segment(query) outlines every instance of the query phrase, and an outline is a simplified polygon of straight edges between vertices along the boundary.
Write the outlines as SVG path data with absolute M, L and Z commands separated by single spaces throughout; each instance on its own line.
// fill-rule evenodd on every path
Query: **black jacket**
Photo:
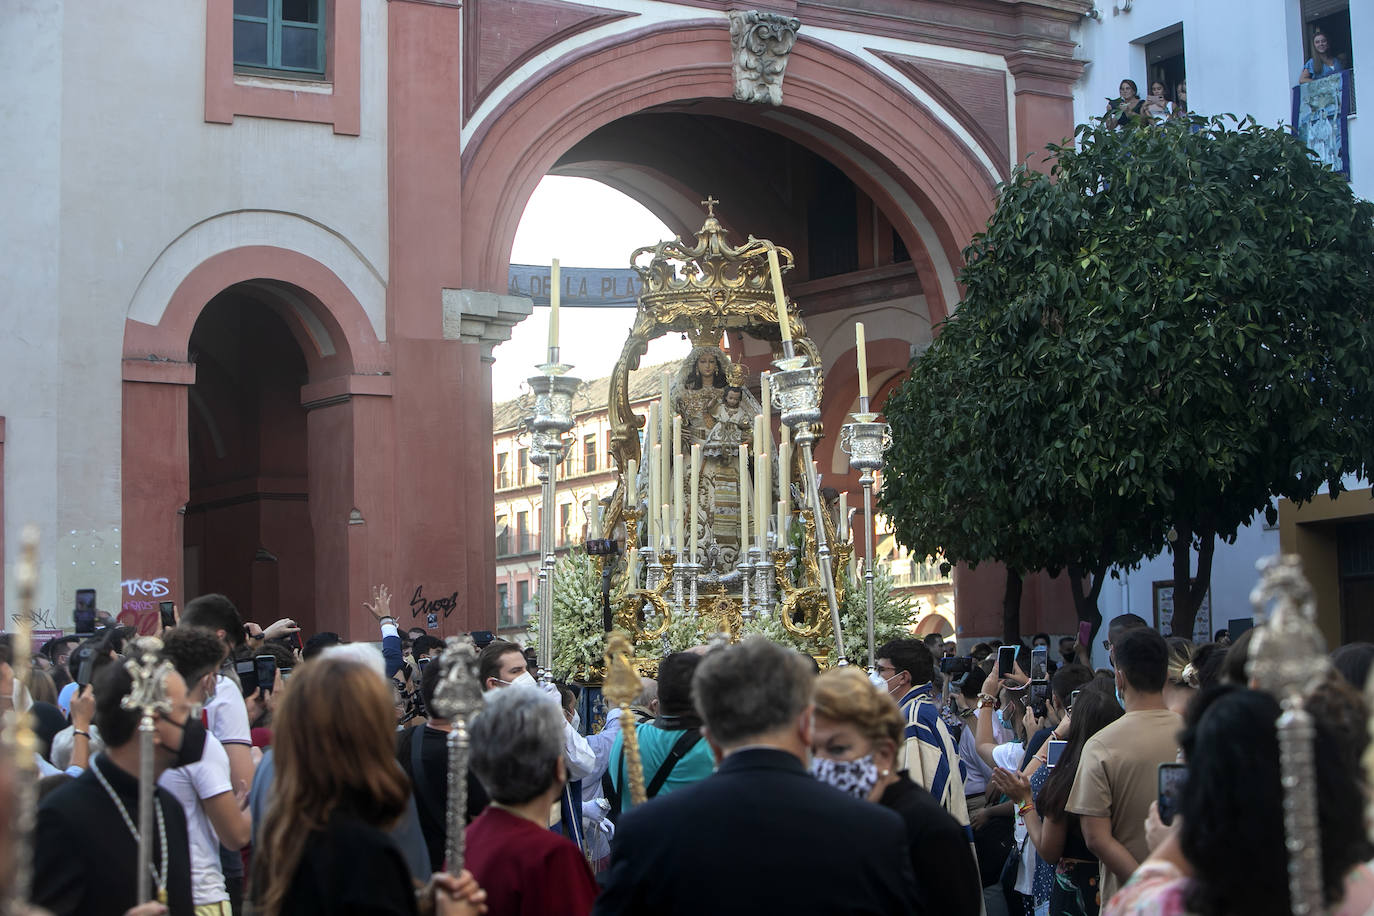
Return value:
M 924 787 L 916 785 L 903 772 L 900 779 L 885 790 L 879 803 L 897 812 L 905 822 L 919 905 L 912 913 L 934 916 L 978 916 L 983 901 L 979 871 L 968 836 L 961 826 Z
M 34 844 L 32 903 L 58 916 L 120 916 L 141 902 L 137 898 L 137 841 L 94 773 L 89 770 L 49 795 L 38 808 Z M 188 839 L 184 813 L 178 801 L 159 787 L 154 798 L 163 811 L 169 855 L 168 906 L 172 916 L 190 916 L 193 910 Z M 138 780 L 99 755 L 94 762 L 121 800 L 135 826 L 138 821 Z M 155 870 L 161 871 L 161 849 L 156 839 L 156 819 L 151 860 Z
M 594 914 L 669 915 L 786 913 L 790 916 L 853 914 L 910 914 L 917 906 L 904 825 L 898 815 L 877 805 L 852 798 L 815 780 L 792 753 L 761 747 L 728 755 L 711 778 L 627 810 L 613 839 L 611 862 Z

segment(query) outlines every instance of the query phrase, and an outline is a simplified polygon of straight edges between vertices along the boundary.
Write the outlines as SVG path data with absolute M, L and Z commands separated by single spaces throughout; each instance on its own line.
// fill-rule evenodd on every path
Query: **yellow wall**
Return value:
M 1299 505 L 1285 499 L 1279 500 L 1279 526 L 1281 551 L 1285 554 L 1297 554 L 1302 560 L 1304 572 L 1313 586 L 1317 605 L 1317 622 L 1328 644 L 1333 647 L 1341 643 L 1340 586 L 1337 548 L 1339 526 L 1343 523 L 1374 518 L 1374 495 L 1369 488 L 1343 492 L 1334 499 L 1319 495 L 1313 501 Z

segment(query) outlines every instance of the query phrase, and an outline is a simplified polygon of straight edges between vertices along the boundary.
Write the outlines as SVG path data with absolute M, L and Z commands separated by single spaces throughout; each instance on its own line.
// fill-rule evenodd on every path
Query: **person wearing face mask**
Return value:
M 536 690 L 561 711 L 562 703 L 558 688 L 552 684 L 541 685 L 530 672 L 528 659 L 520 647 L 508 641 L 495 640 L 482 650 L 478 663 L 479 675 L 484 692 L 509 688 L 523 688 Z M 583 844 L 581 825 L 582 780 L 596 771 L 596 753 L 571 722 L 564 720 L 564 744 L 568 778 L 560 799 L 560 827 L 580 848 Z
M 1115 683 L 1126 714 L 1086 740 L 1065 811 L 1079 817 L 1085 843 L 1101 864 L 1101 898 L 1105 903 L 1132 874 L 1149 851 L 1144 827 L 1151 803 L 1157 799 L 1157 766 L 1176 761 L 1183 720 L 1164 705 L 1163 688 L 1168 675 L 1169 653 L 1166 640 L 1151 628 L 1130 629 L 1114 640 Z
M 905 828 L 900 816 L 880 806 L 845 795 L 811 777 L 809 766 L 813 735 L 812 668 L 799 653 L 757 636 L 707 653 L 693 674 L 691 695 L 703 722 L 703 737 L 719 764 L 714 775 L 625 812 L 616 830 L 609 867 L 594 913 L 620 916 L 780 913 L 796 916 L 831 914 L 906 914 L 918 911 Z
M 187 685 L 193 714 L 187 721 L 187 738 L 203 743 L 204 749 L 199 762 L 167 770 L 159 779 L 159 786 L 172 794 L 180 803 L 187 819 L 191 858 L 193 899 L 197 916 L 230 916 L 230 900 L 220 862 L 219 847 L 240 851 L 251 839 L 251 823 L 248 813 L 241 808 L 231 781 L 228 757 L 218 739 L 206 732 L 196 711 L 215 691 L 217 674 L 225 656 L 224 647 L 214 632 L 204 628 L 181 626 L 168 633 L 163 651 Z
M 982 899 L 978 868 L 959 824 L 923 789 L 896 768 L 896 756 L 905 724 L 892 697 L 877 691 L 853 667 L 827 670 L 816 679 L 814 692 L 815 712 L 812 771 L 816 778 L 856 797 L 885 806 L 900 815 L 905 823 L 918 903 L 915 913 L 938 914 L 978 914 Z
M 970 821 L 963 783 L 965 772 L 959 757 L 955 740 L 943 720 L 933 694 L 934 659 L 921 641 L 899 638 L 877 648 L 876 674 L 883 682 L 881 687 L 898 702 L 907 725 L 896 765 L 907 772 L 912 780 L 925 787 L 962 826 L 969 827 Z
M 105 749 L 83 774 L 46 797 L 38 808 L 33 851 L 33 870 L 42 879 L 34 883 L 31 903 L 57 916 L 122 916 L 133 907 L 150 902 L 138 900 L 138 846 L 137 833 L 140 757 L 139 725 L 142 712 L 121 707 L 133 687 L 133 678 L 124 664 L 109 664 L 94 678 L 95 720 L 104 737 Z M 166 897 L 166 911 L 177 916 L 190 916 L 194 911 L 187 825 L 181 804 L 166 790 L 157 787 L 154 797 L 155 828 L 150 865 L 153 892 Z M 204 745 L 199 719 L 192 716 L 186 685 L 179 673 L 169 669 L 164 684 L 170 710 L 155 717 L 154 734 L 154 775 L 199 761 Z M 98 850 L 97 854 L 83 854 L 81 850 Z
M 549 809 L 561 795 L 568 774 L 562 739 L 564 721 L 560 710 L 529 689 L 493 691 L 471 723 L 472 750 L 470 765 L 491 796 L 491 804 L 466 828 L 467 866 L 486 893 L 490 914 L 561 914 L 565 916 L 587 916 L 598 890 L 588 864 L 575 843 L 547 829 Z

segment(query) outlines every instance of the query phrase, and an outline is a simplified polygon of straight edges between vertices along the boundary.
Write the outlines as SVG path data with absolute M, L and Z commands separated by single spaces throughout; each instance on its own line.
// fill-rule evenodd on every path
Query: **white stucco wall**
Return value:
M 369 290 L 354 290 L 381 330 L 388 238 L 386 148 L 386 1 L 362 0 L 361 136 L 336 136 L 329 125 L 240 117 L 230 126 L 204 121 L 206 3 L 181 0 L 148 0 L 135 4 L 81 4 L 81 16 L 64 16 L 61 0 L 21 0 L 7 7 L 0 35 L 0 72 L 6 91 L 0 105 L 0 173 L 18 176 L 0 231 L 8 261 L 3 277 L 5 334 L 0 335 L 0 415 L 6 415 L 6 566 L 14 561 L 19 526 L 30 518 L 44 529 L 44 565 L 57 564 L 56 576 L 46 575 L 40 606 L 53 606 L 68 621 L 75 588 L 95 587 L 101 608 L 118 610 L 121 573 L 118 564 L 121 530 L 121 365 L 124 324 L 141 283 L 169 247 L 197 226 L 243 210 L 277 210 L 297 217 L 265 222 L 265 235 L 251 242 L 300 249 L 297 229 L 303 220 L 317 225 L 365 264 Z M 220 233 L 223 249 L 237 244 L 234 233 Z M 145 304 L 138 318 L 156 323 Z

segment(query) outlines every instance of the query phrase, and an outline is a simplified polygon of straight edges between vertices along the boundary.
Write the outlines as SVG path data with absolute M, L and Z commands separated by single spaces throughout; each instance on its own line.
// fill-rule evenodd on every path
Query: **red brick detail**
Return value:
M 874 49 L 868 49 L 928 92 L 968 130 L 994 162 L 1000 174 L 1008 175 L 1010 154 L 1009 119 L 1006 90 L 1006 74 L 999 70 L 926 58 L 912 57 Z
M 492 89 L 511 73 L 540 52 L 572 36 L 595 27 L 640 14 L 550 0 L 469 0 L 464 9 L 464 55 L 463 59 L 464 119 L 471 117 Z

